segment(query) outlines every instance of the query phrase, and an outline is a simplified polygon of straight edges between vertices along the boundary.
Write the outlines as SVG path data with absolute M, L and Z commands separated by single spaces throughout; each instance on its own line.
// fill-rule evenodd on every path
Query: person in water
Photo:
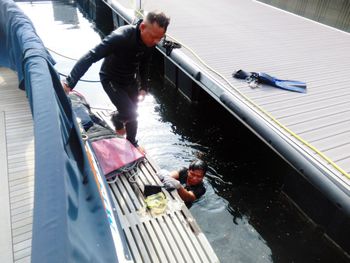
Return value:
M 143 100 L 149 89 L 149 72 L 151 55 L 157 45 L 164 36 L 168 27 L 170 20 L 163 12 L 154 11 L 148 13 L 144 20 L 140 20 L 136 25 L 126 25 L 120 27 L 104 38 L 102 42 L 92 49 L 81 58 L 77 62 L 66 79 L 63 83 L 63 87 L 66 93 L 72 90 L 91 65 L 103 58 L 105 58 L 99 73 L 101 82 L 104 89 L 111 101 L 116 107 L 118 112 L 112 116 L 112 121 L 115 127 L 117 135 L 125 136 L 135 147 L 139 147 L 136 138 L 138 124 L 137 121 L 137 102 Z
M 166 189 L 176 189 L 179 195 L 185 203 L 187 207 L 191 207 L 193 202 L 195 201 L 205 194 L 206 190 L 203 182 L 207 169 L 207 164 L 203 161 L 198 159 L 191 162 L 188 168 L 184 167 L 182 169 L 165 174 L 161 172 L 159 176 Z

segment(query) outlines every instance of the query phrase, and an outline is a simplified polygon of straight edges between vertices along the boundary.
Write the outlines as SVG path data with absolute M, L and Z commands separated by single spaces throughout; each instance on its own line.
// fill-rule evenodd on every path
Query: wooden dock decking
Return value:
M 24 91 L 18 89 L 17 75 L 10 70 L 4 68 L 0 68 L 0 206 L 2 210 L 0 217 L 0 262 L 6 263 L 11 262 L 30 262 L 33 214 L 34 194 L 34 143 L 33 124 L 32 117 L 26 95 Z

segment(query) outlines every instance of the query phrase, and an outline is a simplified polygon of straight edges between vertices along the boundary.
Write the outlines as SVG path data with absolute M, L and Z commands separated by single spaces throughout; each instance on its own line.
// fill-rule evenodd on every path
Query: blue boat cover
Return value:
M 0 0 L 0 66 L 9 67 L 17 72 L 19 81 L 24 86 L 31 106 L 34 122 L 35 146 L 35 199 L 32 246 L 32 262 L 118 262 L 110 228 L 98 188 L 95 182 L 81 138 L 68 100 L 61 86 L 58 74 L 53 67 L 54 61 L 48 53 L 37 35 L 29 18 L 10 0 Z

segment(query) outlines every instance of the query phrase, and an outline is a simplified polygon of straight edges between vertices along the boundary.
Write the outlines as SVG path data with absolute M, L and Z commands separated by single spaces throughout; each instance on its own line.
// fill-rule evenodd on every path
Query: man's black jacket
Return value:
M 74 88 L 79 79 L 82 77 L 92 64 L 103 58 L 105 58 L 100 70 L 100 77 L 102 81 L 107 80 L 115 81 L 122 85 L 125 84 L 129 84 L 135 80 L 137 74 L 139 74 L 141 85 L 141 89 L 148 90 L 149 66 L 151 53 L 154 48 L 147 47 L 141 40 L 139 27 L 141 22 L 140 20 L 136 25 L 128 25 L 120 27 L 104 38 L 102 42 L 82 57 L 75 65 L 66 80 L 69 87 Z

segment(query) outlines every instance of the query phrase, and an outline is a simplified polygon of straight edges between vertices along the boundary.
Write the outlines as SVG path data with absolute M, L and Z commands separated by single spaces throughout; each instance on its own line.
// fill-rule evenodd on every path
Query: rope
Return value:
M 129 182 L 134 183 L 136 183 L 136 179 L 135 178 L 138 174 L 137 170 L 139 165 L 139 164 L 144 160 L 140 159 L 132 163 L 123 167 L 118 169 L 116 174 L 111 177 L 111 178 L 107 180 L 108 184 L 113 184 L 117 181 L 117 177 L 124 173 L 130 172 L 131 176 L 129 178 Z M 132 172 L 136 167 L 136 171 Z M 111 179 L 112 178 L 114 179 Z
M 77 61 L 78 59 L 73 58 L 66 56 L 51 49 L 47 47 L 44 47 L 51 52 L 52 52 L 62 57 L 66 58 L 70 60 Z
M 78 59 L 73 58 L 66 56 L 51 49 L 47 47 L 44 47 L 51 52 L 52 52 L 62 57 L 69 59 L 69 60 L 78 61 Z M 91 83 L 100 83 L 100 81 L 94 80 L 90 80 L 80 79 L 79 81 Z M 60 72 L 58 72 L 60 76 L 66 77 L 67 78 L 68 76 Z
M 100 83 L 100 81 L 95 80 L 91 80 L 79 79 L 79 81 L 91 83 Z M 58 74 L 62 76 L 67 78 L 68 76 L 62 73 L 58 72 Z

